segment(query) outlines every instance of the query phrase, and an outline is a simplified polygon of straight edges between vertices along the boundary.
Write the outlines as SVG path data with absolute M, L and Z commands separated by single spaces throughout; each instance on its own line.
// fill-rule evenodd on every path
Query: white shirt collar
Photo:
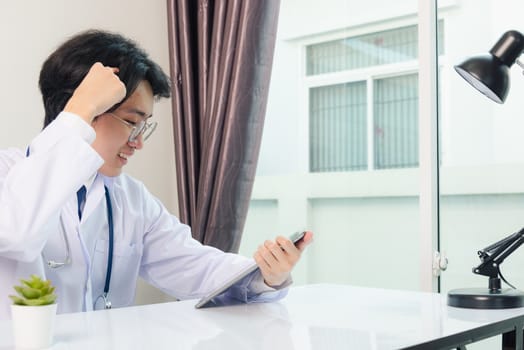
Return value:
M 86 192 L 89 192 L 90 189 L 93 184 L 94 181 L 97 175 L 97 173 L 95 173 L 89 177 L 84 184 L 84 185 L 86 188 Z

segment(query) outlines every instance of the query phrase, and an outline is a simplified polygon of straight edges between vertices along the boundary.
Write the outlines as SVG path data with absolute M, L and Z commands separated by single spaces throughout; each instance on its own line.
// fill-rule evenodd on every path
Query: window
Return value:
M 306 80 L 312 81 L 309 87 L 309 172 L 326 172 L 418 167 L 418 77 L 417 73 L 418 43 L 417 25 L 403 27 L 313 44 L 306 46 Z M 439 21 L 439 54 L 443 53 L 443 24 Z M 333 84 L 329 81 L 338 79 L 344 77 L 345 82 Z M 327 76 L 324 81 L 317 78 Z
M 416 159 L 418 136 L 417 130 L 419 97 L 416 92 L 419 76 L 417 20 L 417 3 L 407 0 L 392 2 L 384 0 L 371 4 L 348 0 L 327 0 L 320 2 L 308 2 L 311 6 L 304 6 L 303 1 L 282 1 L 264 131 L 251 202 L 240 249 L 241 254 L 250 256 L 259 244 L 277 234 L 286 235 L 306 227 L 315 233 L 315 241 L 292 272 L 295 285 L 306 283 L 345 283 L 362 286 L 418 290 L 427 284 L 422 269 L 432 255 L 420 254 L 419 169 L 411 165 Z
M 392 63 L 414 60 L 418 57 L 417 29 L 416 25 L 373 33 L 322 43 L 311 45 L 306 48 L 307 54 L 307 75 L 312 75 L 349 70 Z
M 362 170 L 367 169 L 367 157 L 366 82 L 353 82 L 322 87 L 311 88 L 309 106 L 310 120 L 310 172 L 335 171 Z
M 377 79 L 374 83 L 373 109 L 374 113 L 374 168 L 379 169 L 394 168 L 417 167 L 418 163 L 418 74 L 410 74 L 391 78 Z

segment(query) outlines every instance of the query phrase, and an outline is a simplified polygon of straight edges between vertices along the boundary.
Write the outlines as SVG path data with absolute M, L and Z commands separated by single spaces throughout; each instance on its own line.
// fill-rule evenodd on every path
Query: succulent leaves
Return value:
M 30 279 L 26 280 L 21 279 L 21 285 L 15 286 L 14 287 L 19 296 L 9 295 L 10 297 L 16 305 L 39 306 L 53 304 L 56 299 L 56 294 L 54 294 L 55 287 L 51 286 L 51 281 L 47 280 L 43 281 L 38 275 L 31 275 Z

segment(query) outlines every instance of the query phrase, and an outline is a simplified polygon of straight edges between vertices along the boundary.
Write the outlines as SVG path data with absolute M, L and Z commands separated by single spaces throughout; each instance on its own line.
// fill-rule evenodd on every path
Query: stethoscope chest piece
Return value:
M 111 301 L 110 301 L 106 292 L 103 292 L 95 301 L 95 309 L 98 304 L 99 300 L 102 299 L 104 305 L 104 309 L 111 309 L 112 307 Z

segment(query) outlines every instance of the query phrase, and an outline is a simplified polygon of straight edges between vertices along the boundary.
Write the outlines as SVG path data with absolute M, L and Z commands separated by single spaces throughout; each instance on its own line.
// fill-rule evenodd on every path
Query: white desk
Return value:
M 279 303 L 242 305 L 195 310 L 194 305 L 196 301 L 186 301 L 93 312 L 58 315 L 53 349 L 112 349 L 192 349 L 205 350 L 228 349 L 306 350 L 367 349 L 397 349 L 401 348 L 434 349 L 454 347 L 494 335 L 521 329 L 524 324 L 524 308 L 503 310 L 481 310 L 459 309 L 446 306 L 445 295 L 365 288 L 337 285 L 311 285 L 303 287 L 293 287 L 286 298 Z M 0 350 L 12 349 L 13 345 L 10 322 L 0 322 Z M 522 332 L 517 332 L 517 339 L 522 347 Z

